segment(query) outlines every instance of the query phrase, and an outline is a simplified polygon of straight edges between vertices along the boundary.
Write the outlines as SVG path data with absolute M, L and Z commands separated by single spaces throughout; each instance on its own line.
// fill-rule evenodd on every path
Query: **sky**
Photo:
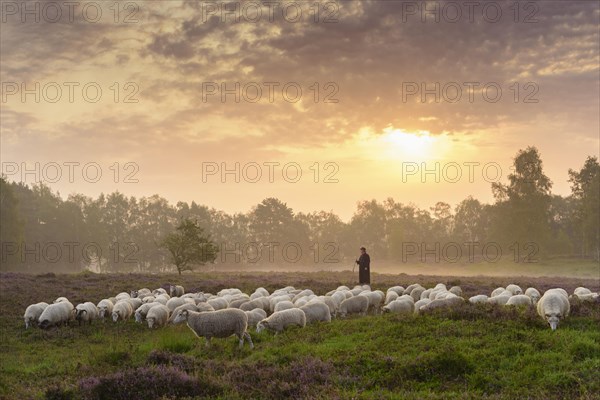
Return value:
M 77 192 L 93 197 L 118 190 L 130 197 L 161 195 L 173 203 L 192 200 L 230 213 L 245 212 L 267 197 L 277 197 L 297 212 L 332 211 L 347 221 L 356 209 L 357 201 L 390 198 L 427 209 L 440 200 L 455 205 L 468 196 L 492 203 L 491 182 L 507 182 L 513 159 L 519 150 L 536 145 L 555 194 L 569 195 L 568 168 L 580 169 L 587 157 L 600 155 L 600 3 L 596 1 L 479 2 L 413 1 L 254 1 L 232 2 L 171 1 L 87 2 L 2 1 L 0 32 L 0 79 L 2 83 L 0 118 L 2 173 L 10 180 L 33 184 L 41 180 L 64 197 Z

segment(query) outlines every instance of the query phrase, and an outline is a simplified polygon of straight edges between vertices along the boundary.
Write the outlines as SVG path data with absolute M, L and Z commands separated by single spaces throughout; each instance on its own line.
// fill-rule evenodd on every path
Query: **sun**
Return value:
M 386 128 L 380 140 L 386 145 L 388 154 L 395 156 L 419 158 L 419 159 L 428 158 L 433 150 L 436 140 L 428 131 L 424 131 L 408 132 L 402 129 Z

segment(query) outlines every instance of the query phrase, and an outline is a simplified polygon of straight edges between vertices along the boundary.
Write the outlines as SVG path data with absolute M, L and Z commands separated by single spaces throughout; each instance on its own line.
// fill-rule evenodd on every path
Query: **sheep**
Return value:
M 91 325 L 92 321 L 98 318 L 98 310 L 95 304 L 91 302 L 85 302 L 85 303 L 77 305 L 75 309 L 75 318 L 79 323 L 80 326 L 82 322 L 87 322 Z
M 294 308 L 298 308 L 290 301 L 279 301 L 275 306 L 273 311 L 276 312 Z
M 125 300 L 131 304 L 131 305 L 134 310 L 136 309 L 143 304 L 143 301 L 141 299 L 137 298 L 130 298 Z
M 145 305 L 145 303 L 151 303 L 156 301 L 156 297 L 153 295 L 149 295 L 151 296 L 146 296 L 142 298 L 142 301 Z M 165 302 L 166 304 L 166 301 Z
M 350 290 L 349 287 L 345 286 L 346 285 L 342 285 L 338 287 L 337 286 L 336 291 L 348 291 Z
M 400 296 L 404 294 L 405 288 L 401 286 L 394 286 L 387 289 L 387 293 L 391 292 L 395 292 Z
M 338 312 L 342 318 L 349 314 L 355 314 L 366 315 L 368 309 L 369 303 L 369 299 L 364 296 L 355 296 L 344 300 L 341 303 Z
M 488 296 L 484 294 L 480 294 L 482 295 L 476 295 L 469 298 L 469 302 L 472 304 L 476 304 L 487 303 L 488 301 Z
M 498 295 L 506 290 L 504 287 L 498 287 L 492 291 L 490 297 L 494 297 Z
M 132 290 L 130 294 L 130 297 L 133 298 L 138 298 L 142 299 L 147 296 L 151 295 L 152 292 L 147 288 L 141 288 L 143 289 L 136 290 Z
M 399 296 L 397 292 L 393 291 L 388 291 L 385 298 L 384 304 L 386 305 L 397 299 Z
M 245 312 L 248 318 L 248 328 L 249 330 L 252 326 L 255 330 L 258 323 L 259 322 L 267 317 L 267 312 L 260 308 L 256 308 L 252 310 L 246 311 Z
M 68 301 L 60 301 L 60 302 L 51 304 L 46 307 L 43 311 L 38 319 L 38 326 L 42 329 L 47 329 L 52 326 L 59 326 L 62 324 L 67 325 L 72 318 L 73 309 L 74 309 L 73 305 Z
M 260 321 L 257 325 L 256 330 L 259 334 L 262 330 L 267 329 L 273 331 L 277 334 L 286 328 L 295 325 L 304 328 L 306 325 L 306 316 L 303 310 L 298 308 L 291 309 L 275 312 L 270 316 Z
M 229 303 L 226 299 L 217 297 L 212 299 L 207 300 L 207 303 L 211 305 L 215 310 L 220 310 L 225 309 L 229 307 Z
M 313 291 L 309 289 L 304 289 L 306 290 L 302 290 L 301 292 L 294 296 L 294 297 L 292 300 L 293 304 L 294 303 L 301 298 L 304 297 L 311 295 L 315 295 Z
M 306 323 L 308 324 L 319 321 L 327 322 L 331 322 L 331 315 L 329 307 L 324 303 L 319 301 L 315 301 L 307 304 L 299 308 L 305 313 L 306 319 Z
M 134 315 L 136 324 L 137 323 L 142 323 L 146 317 L 147 314 L 149 310 L 153 307 L 157 305 L 162 305 L 162 304 L 158 302 L 155 302 L 151 303 L 146 303 L 142 305 L 136 309 Z
M 593 301 L 598 298 L 598 293 L 592 292 L 588 289 L 583 287 L 579 287 L 574 290 L 574 291 L 573 295 L 569 296 L 570 301 L 571 300 L 584 301 Z
M 372 310 L 374 314 L 378 314 L 381 308 L 384 299 L 383 298 L 382 294 L 375 292 L 368 292 L 366 293 L 362 293 L 358 295 L 361 296 L 368 298 L 368 311 Z
M 416 301 L 420 300 L 421 298 L 422 293 L 425 292 L 426 289 L 420 285 L 416 287 L 409 293 L 415 302 Z
M 117 302 L 122 300 L 126 300 L 131 298 L 130 294 L 125 292 L 122 292 L 115 296 Z
M 33 304 L 27 307 L 25 311 L 24 316 L 25 328 L 28 329 L 33 323 L 37 324 L 37 322 L 42 313 L 48 305 L 47 303 L 43 302 L 38 302 L 40 303 Z
M 231 288 L 227 289 L 224 289 L 218 292 L 217 295 L 217 296 L 222 297 L 225 295 L 231 295 L 240 294 L 243 292 L 239 289 L 235 288 Z
M 532 301 L 530 297 L 526 295 L 522 294 L 518 294 L 520 295 L 515 295 L 509 298 L 505 305 L 506 306 L 532 306 Z
M 547 321 L 553 331 L 557 329 L 559 322 L 564 318 L 568 316 L 570 309 L 570 305 L 568 299 L 568 297 L 563 294 L 564 290 L 560 289 L 548 289 L 540 299 L 537 304 L 537 309 L 538 315 Z
M 412 314 L 415 308 L 415 304 L 407 299 L 396 299 L 387 305 L 383 307 L 384 312 L 390 312 L 398 314 L 404 313 L 408 313 Z
M 464 299 L 460 297 L 454 295 L 443 299 L 436 299 L 427 304 L 420 307 L 420 312 L 425 311 L 433 310 L 434 309 L 451 307 L 463 303 Z
M 152 292 L 153 295 L 157 296 L 165 294 L 167 294 L 167 291 L 163 288 L 156 288 L 158 289 L 154 289 Z
M 189 298 L 173 297 L 167 301 L 166 305 L 170 311 L 171 313 L 176 308 L 184 304 L 188 303 L 195 304 L 194 300 Z
M 53 304 L 59 303 L 62 302 L 69 302 L 69 300 L 65 297 L 59 297 L 55 300 L 54 300 Z
M 241 304 L 239 308 L 243 311 L 250 311 L 256 308 L 259 308 L 265 310 L 263 311 L 268 311 L 269 309 L 269 301 L 267 297 L 259 297 L 242 304 Z
M 272 295 L 275 296 L 270 299 L 269 310 L 272 314 L 274 312 L 276 304 L 279 302 L 284 301 L 291 301 L 292 297 L 288 295 Z
M 434 289 L 427 289 L 421 293 L 421 296 L 419 300 L 422 299 L 429 298 L 429 296 L 433 290 Z
M 196 336 L 205 338 L 206 342 L 206 346 L 210 346 L 211 337 L 224 338 L 235 334 L 239 340 L 239 347 L 243 348 L 244 339 L 248 340 L 251 350 L 254 346 L 252 340 L 247 331 L 248 322 L 248 318 L 245 312 L 238 309 L 231 309 L 218 310 L 213 312 L 196 312 L 188 310 L 182 310 L 175 316 L 174 323 L 178 324 L 186 321 L 189 328 L 193 331 Z
M 530 287 L 526 289 L 525 294 L 531 298 L 533 304 L 536 305 L 539 300 L 541 296 L 540 292 L 536 289 L 532 287 Z
M 523 292 L 521 288 L 517 285 L 513 284 L 509 284 L 506 288 L 507 291 L 511 292 L 512 295 L 518 295 L 523 294 Z
M 512 296 L 509 291 L 508 294 L 502 294 L 488 298 L 488 303 L 492 304 L 505 305 Z
M 113 302 L 108 299 L 102 299 L 97 305 L 98 310 L 100 319 L 103 319 L 109 315 L 111 315 L 114 306 Z
M 433 301 L 428 298 L 424 298 L 414 303 L 414 313 L 417 314 L 420 312 L 420 308 L 432 302 L 430 301 Z
M 170 300 L 170 296 L 169 296 L 166 294 L 162 294 L 155 296 L 155 297 L 154 301 L 158 302 L 164 305 L 166 305 L 169 300 Z
M 316 301 L 320 301 L 326 304 L 329 308 L 331 317 L 335 317 L 337 313 L 337 306 L 333 299 L 329 296 L 320 296 L 316 299 L 314 299 L 309 302 L 309 304 Z
M 243 304 L 250 302 L 251 301 L 247 298 L 242 298 L 240 299 L 236 299 L 230 302 L 229 307 L 230 308 L 236 308 L 240 309 Z
M 346 298 L 344 292 L 336 292 L 331 295 L 332 300 L 335 302 L 337 310 L 338 308 L 339 310 L 339 306 Z
M 267 297 L 269 296 L 269 292 L 264 288 L 262 287 L 258 287 L 260 288 L 255 289 L 254 293 L 251 296 L 251 301 L 252 300 L 255 298 L 262 297 Z M 252 298 L 253 297 L 254 295 L 254 298 Z
M 179 285 L 170 285 L 169 288 L 169 293 L 171 297 L 178 297 L 183 296 L 183 295 L 185 292 L 183 286 Z
M 169 316 L 169 309 L 167 306 L 160 304 L 151 307 L 146 316 L 146 320 L 149 328 L 158 327 L 156 328 L 163 326 L 167 324 Z
M 115 323 L 120 320 L 125 321 L 131 317 L 133 313 L 133 309 L 131 303 L 127 301 L 119 301 L 113 306 L 112 318 Z
M 456 295 L 456 296 L 461 297 L 463 293 L 462 290 L 463 289 L 459 286 L 452 286 L 448 291 Z

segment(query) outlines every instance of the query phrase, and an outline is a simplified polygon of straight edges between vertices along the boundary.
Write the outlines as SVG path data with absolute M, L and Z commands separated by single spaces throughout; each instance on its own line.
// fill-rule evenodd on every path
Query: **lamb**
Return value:
M 47 329 L 52 326 L 68 325 L 69 321 L 72 319 L 72 315 L 74 307 L 69 301 L 60 301 L 60 302 L 51 304 L 46 307 L 43 311 L 38 319 L 38 326 L 42 329 Z
M 324 303 L 319 301 L 315 301 L 307 304 L 299 308 L 305 313 L 305 315 L 307 324 L 319 321 L 327 322 L 331 322 L 331 315 L 329 307 Z
M 540 299 L 537 304 L 537 309 L 538 315 L 547 321 L 553 331 L 557 329 L 559 322 L 564 318 L 568 316 L 570 309 L 570 305 L 568 299 L 568 297 L 563 294 L 564 290 L 560 289 L 548 289 Z
M 112 318 L 115 323 L 120 320 L 125 321 L 130 318 L 133 314 L 133 308 L 130 302 L 126 301 L 119 301 L 113 306 Z
M 182 297 L 185 292 L 183 286 L 179 285 L 170 285 L 169 288 L 169 293 L 171 297 Z
M 239 347 L 243 348 L 244 339 L 248 340 L 251 349 L 254 348 L 252 340 L 247 331 L 248 322 L 248 318 L 245 312 L 238 309 L 224 309 L 211 312 L 195 312 L 188 310 L 182 310 L 175 316 L 174 323 L 177 324 L 186 321 L 189 328 L 199 337 L 204 337 L 206 341 L 206 345 L 210 346 L 211 337 L 224 338 L 235 334 L 239 340 Z
M 255 330 L 258 323 L 259 322 L 267 317 L 267 312 L 260 308 L 256 308 L 252 310 L 246 311 L 245 312 L 248 318 L 248 329 L 251 329 L 249 328 L 254 326 Z
M 509 298 L 505 305 L 506 306 L 532 306 L 532 301 L 530 297 L 526 295 L 522 294 L 518 294 L 520 295 L 515 295 Z
M 539 300 L 541 296 L 540 292 L 537 289 L 530 287 L 526 289 L 525 294 L 531 298 L 533 304 L 536 305 Z
M 257 324 L 257 328 L 256 330 L 258 333 L 265 329 L 273 331 L 277 334 L 286 328 L 292 326 L 306 327 L 306 316 L 303 310 L 298 308 L 291 309 L 275 312 L 269 317 L 262 320 Z M 367 301 L 365 297 L 365 305 Z
M 478 304 L 487 303 L 488 301 L 488 296 L 484 294 L 480 294 L 482 295 L 476 295 L 469 298 L 469 302 L 472 304 Z
M 366 315 L 368 308 L 369 304 L 369 300 L 367 297 L 358 295 L 347 299 L 341 302 L 338 312 L 342 318 L 349 314 L 355 314 Z
M 276 312 L 294 308 L 298 308 L 290 301 L 279 301 L 275 306 L 273 311 Z
M 99 314 L 99 319 L 103 319 L 109 315 L 111 315 L 114 306 L 113 302 L 108 299 L 104 299 L 99 302 L 97 306 Z
M 150 329 L 154 327 L 160 327 L 166 325 L 168 321 L 169 315 L 169 309 L 167 306 L 160 304 L 151 307 L 146 316 L 146 320 Z
M 523 294 L 523 292 L 521 288 L 517 285 L 513 284 L 509 284 L 506 288 L 507 291 L 511 292 L 512 295 L 518 295 Z
M 387 305 L 383 307 L 384 312 L 390 312 L 398 314 L 404 313 L 411 314 L 414 312 L 415 307 L 414 303 L 406 299 L 398 299 L 393 301 Z
M 75 310 L 75 318 L 79 323 L 80 326 L 82 322 L 87 322 L 91 325 L 92 321 L 98 318 L 98 310 L 95 304 L 91 302 L 86 302 L 82 304 L 78 304 Z
M 27 307 L 25 311 L 24 316 L 25 328 L 28 329 L 32 324 L 36 324 L 39 318 L 45 309 L 49 305 L 44 302 L 38 302 L 40 303 L 33 304 Z

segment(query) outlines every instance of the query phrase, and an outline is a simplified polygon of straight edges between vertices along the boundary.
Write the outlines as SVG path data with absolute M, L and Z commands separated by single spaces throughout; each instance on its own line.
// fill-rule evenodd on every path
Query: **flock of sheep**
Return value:
M 205 293 L 185 293 L 183 286 L 170 286 L 170 293 L 162 288 L 151 290 L 144 288 L 101 300 L 97 305 L 91 302 L 82 303 L 75 306 L 65 297 L 60 297 L 51 304 L 42 302 L 28 306 L 23 317 L 26 329 L 35 324 L 44 330 L 52 326 L 68 325 L 74 319 L 80 324 L 110 318 L 115 322 L 125 321 L 133 317 L 138 324 L 146 321 L 149 328 L 163 327 L 169 323 L 178 324 L 185 322 L 198 337 L 204 337 L 208 346 L 212 337 L 228 337 L 236 334 L 241 348 L 245 339 L 253 349 L 252 339 L 248 333 L 248 327 L 256 327 L 256 331 L 269 330 L 276 334 L 291 326 L 304 326 L 318 321 L 327 322 L 336 317 L 343 318 L 351 314 L 365 315 L 369 313 L 378 314 L 383 312 L 412 314 L 443 307 L 451 307 L 465 302 L 460 286 L 454 286 L 449 289 L 441 283 L 429 289 L 417 284 L 390 287 L 386 293 L 379 290 L 372 291 L 368 285 L 356 286 L 352 289 L 346 286 L 341 286 L 319 297 L 310 289 L 297 289 L 291 286 L 275 290 L 271 293 L 261 287 L 249 295 L 236 288 L 224 289 L 215 294 Z M 570 301 L 598 301 L 598 295 L 585 288 L 578 287 L 570 297 L 564 289 L 549 289 L 542 295 L 534 288 L 527 288 L 524 293 L 518 285 L 496 288 L 489 296 L 482 294 L 467 299 L 471 304 L 490 303 L 507 306 L 537 307 L 538 314 L 555 330 L 562 319 L 568 316 L 570 309 Z

